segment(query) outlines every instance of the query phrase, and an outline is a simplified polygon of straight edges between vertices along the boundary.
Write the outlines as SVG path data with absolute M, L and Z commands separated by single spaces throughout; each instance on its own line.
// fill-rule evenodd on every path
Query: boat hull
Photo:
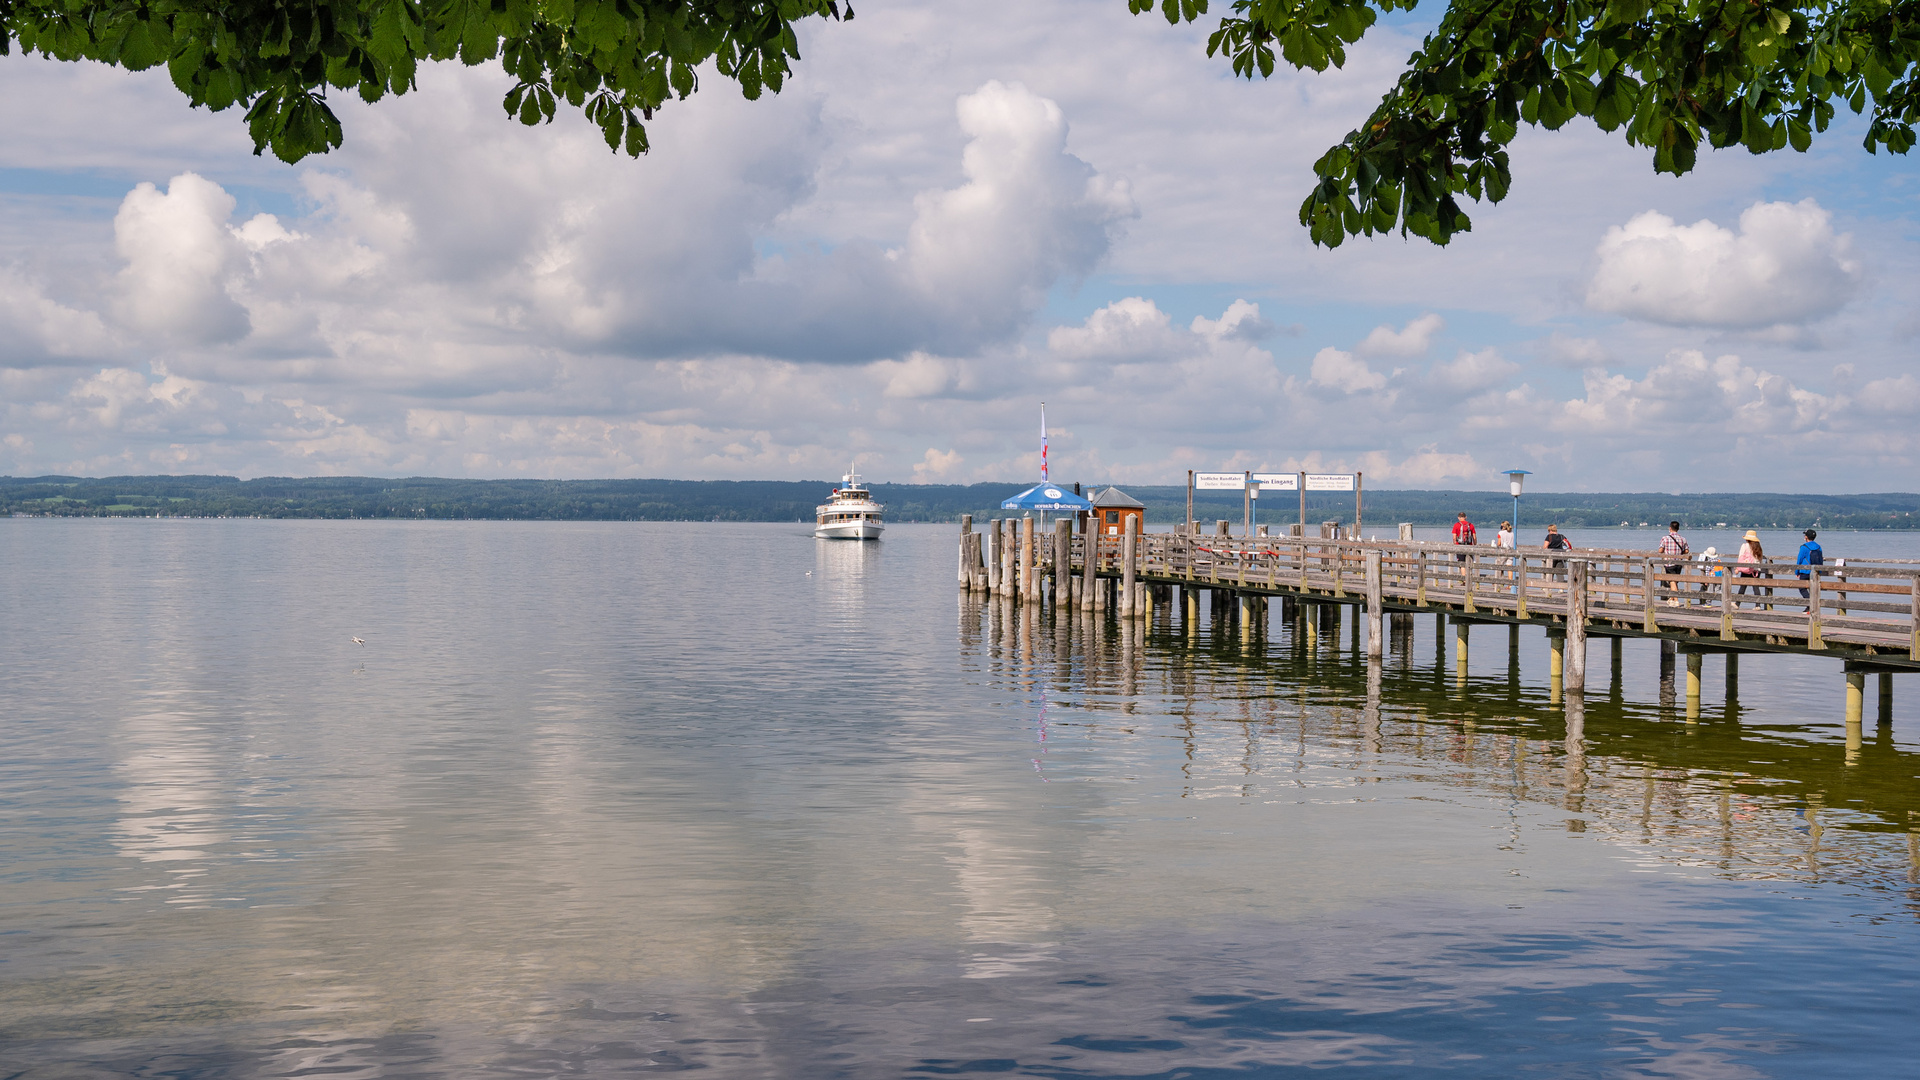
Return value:
M 817 525 L 814 536 L 819 539 L 871 540 L 878 539 L 885 526 L 879 521 L 855 521 Z

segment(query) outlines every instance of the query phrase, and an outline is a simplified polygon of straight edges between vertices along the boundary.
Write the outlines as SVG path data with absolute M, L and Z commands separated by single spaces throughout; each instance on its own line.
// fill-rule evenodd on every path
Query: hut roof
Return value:
M 1110 486 L 1104 491 L 1095 496 L 1093 500 L 1093 506 L 1097 508 L 1129 508 L 1144 509 L 1144 503 L 1126 494 L 1116 487 Z

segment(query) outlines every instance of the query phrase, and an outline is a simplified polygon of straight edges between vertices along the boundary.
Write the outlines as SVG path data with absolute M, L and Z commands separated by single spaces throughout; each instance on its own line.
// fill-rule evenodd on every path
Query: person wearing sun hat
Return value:
M 1761 566 L 1765 558 L 1761 541 L 1756 530 L 1748 529 L 1745 534 L 1737 558 L 1738 567 L 1735 572 L 1737 577 L 1748 579 L 1756 579 L 1762 576 Z M 1745 595 L 1751 588 L 1757 599 L 1761 590 L 1760 585 L 1743 582 L 1738 587 L 1738 594 Z M 1771 588 L 1766 591 L 1771 596 Z
M 1724 575 L 1725 570 L 1717 565 L 1719 554 L 1716 547 L 1710 546 L 1695 557 L 1694 561 L 1700 564 L 1703 581 L 1697 588 L 1704 594 L 1718 589 L 1712 582 Z M 1704 597 L 1696 602 L 1704 606 L 1712 602 Z

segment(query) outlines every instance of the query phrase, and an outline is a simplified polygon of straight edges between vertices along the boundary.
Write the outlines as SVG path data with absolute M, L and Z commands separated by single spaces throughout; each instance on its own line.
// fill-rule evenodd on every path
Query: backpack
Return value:
M 1472 522 L 1466 522 L 1456 542 L 1463 545 L 1477 545 L 1477 532 Z

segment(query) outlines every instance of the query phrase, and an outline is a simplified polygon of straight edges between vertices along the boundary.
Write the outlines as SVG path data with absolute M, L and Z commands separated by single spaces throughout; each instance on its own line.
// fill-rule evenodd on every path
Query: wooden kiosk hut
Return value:
M 1097 523 L 1098 535 L 1118 537 L 1127 533 L 1129 517 L 1140 521 L 1140 531 L 1144 532 L 1144 503 L 1111 486 L 1092 499 L 1094 518 Z

